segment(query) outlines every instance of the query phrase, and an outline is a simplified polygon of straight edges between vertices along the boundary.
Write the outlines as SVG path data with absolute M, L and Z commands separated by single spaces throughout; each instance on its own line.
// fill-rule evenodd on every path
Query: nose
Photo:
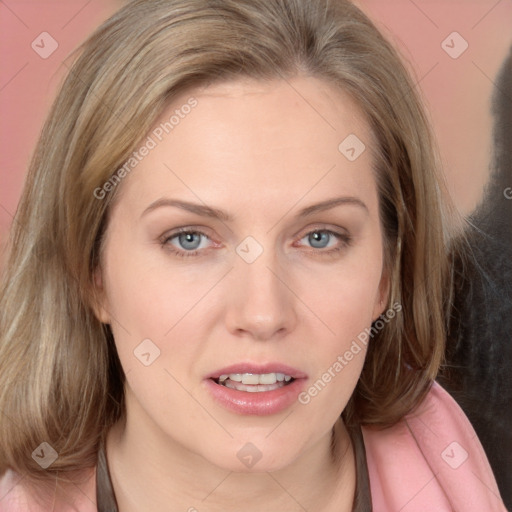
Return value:
M 282 338 L 294 329 L 297 321 L 295 298 L 288 286 L 286 272 L 277 265 L 276 258 L 265 252 L 254 262 L 249 264 L 242 260 L 237 261 L 231 276 L 230 290 L 226 315 L 226 325 L 229 332 L 238 337 L 244 337 L 262 341 Z

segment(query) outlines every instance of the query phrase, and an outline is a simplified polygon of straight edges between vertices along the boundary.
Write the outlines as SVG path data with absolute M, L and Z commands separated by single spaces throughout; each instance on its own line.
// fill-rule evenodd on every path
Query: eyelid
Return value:
M 179 258 L 192 257 L 200 257 L 209 253 L 212 248 L 220 247 L 222 244 L 214 240 L 212 236 L 205 232 L 210 230 L 204 227 L 188 226 L 182 226 L 169 231 L 168 231 L 158 238 L 159 242 L 162 249 Z M 190 250 L 181 249 L 172 243 L 170 240 L 184 233 L 192 233 L 200 235 L 206 238 L 210 241 L 210 246 L 205 248 Z
M 322 226 L 310 226 L 300 231 L 300 235 L 296 235 L 295 240 L 292 244 L 293 247 L 305 248 L 307 253 L 314 256 L 334 256 L 351 245 L 353 240 L 351 234 L 345 229 L 338 226 L 334 228 L 329 225 L 324 225 Z M 331 247 L 317 248 L 303 244 L 298 243 L 313 232 L 320 232 L 327 233 L 335 237 L 337 241 L 336 245 Z
M 212 241 L 214 241 L 213 237 L 208 233 L 209 229 L 202 226 L 201 227 L 191 225 L 193 226 L 184 226 L 172 229 L 167 231 L 159 237 L 159 241 L 163 243 L 168 240 L 177 236 L 184 233 L 192 233 L 199 234 L 207 238 Z
M 328 232 L 340 237 L 351 237 L 349 230 L 340 226 L 335 226 L 331 224 L 325 223 L 315 223 L 299 230 L 292 238 L 301 240 L 305 236 L 314 232 Z

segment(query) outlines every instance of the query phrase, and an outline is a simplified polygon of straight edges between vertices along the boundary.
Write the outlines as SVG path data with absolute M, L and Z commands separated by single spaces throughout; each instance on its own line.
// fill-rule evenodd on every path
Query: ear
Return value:
M 379 316 L 383 314 L 386 309 L 389 300 L 390 288 L 390 279 L 389 272 L 387 268 L 383 268 L 381 279 L 379 284 L 378 291 L 375 301 L 373 313 L 372 320 L 373 321 L 377 320 Z
M 93 288 L 91 300 L 91 306 L 97 319 L 104 324 L 110 324 L 111 322 L 110 314 L 108 313 L 106 292 L 105 291 L 101 267 L 99 266 L 94 270 L 93 277 Z

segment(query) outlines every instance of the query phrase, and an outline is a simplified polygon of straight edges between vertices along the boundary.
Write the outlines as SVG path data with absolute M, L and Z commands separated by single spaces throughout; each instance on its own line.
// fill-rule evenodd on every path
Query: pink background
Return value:
M 460 210 L 468 214 L 477 204 L 488 176 L 491 159 L 491 129 L 490 100 L 497 73 L 512 43 L 512 2 L 507 0 L 359 0 L 358 3 L 399 47 L 405 59 L 409 62 L 427 104 L 438 137 L 450 192 Z M 0 83 L 1 140 L 0 145 L 0 261 L 4 252 L 5 241 L 21 191 L 28 164 L 46 113 L 66 70 L 66 57 L 89 33 L 123 4 L 123 0 L 0 0 L 0 52 L 2 60 Z M 469 46 L 458 58 L 453 59 L 442 49 L 442 42 L 454 31 L 459 33 Z M 58 42 L 58 48 L 45 60 L 30 47 L 34 40 L 41 45 L 39 35 L 46 31 Z M 455 50 L 461 47 L 455 41 Z

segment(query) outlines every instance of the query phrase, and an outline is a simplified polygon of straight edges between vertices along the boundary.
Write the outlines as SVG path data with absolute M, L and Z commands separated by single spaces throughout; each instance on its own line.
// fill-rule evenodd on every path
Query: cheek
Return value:
M 106 295 L 106 306 L 119 357 L 128 381 L 145 368 L 146 363 L 151 362 L 149 369 L 153 370 L 161 355 L 161 340 L 165 331 L 169 329 L 173 317 L 169 318 L 168 305 L 163 303 L 161 293 L 162 286 L 156 278 L 156 274 L 148 270 L 147 265 L 140 261 L 135 252 L 130 253 L 112 250 L 106 253 L 103 272 Z M 153 387 L 154 371 L 146 371 L 147 384 Z
M 134 252 L 123 258 L 112 252 L 105 262 L 105 282 L 111 326 L 120 360 L 130 385 L 138 393 L 150 389 L 153 397 L 158 390 L 174 389 L 173 400 L 180 395 L 181 390 L 166 371 L 182 382 L 190 377 L 189 373 L 194 369 L 204 347 L 204 342 L 212 328 L 211 318 L 217 318 L 222 286 L 212 292 L 222 270 L 199 272 L 184 272 L 170 265 L 163 265 L 161 261 L 154 262 L 146 255 Z
M 347 287 L 343 290 L 336 293 L 330 289 L 328 293 L 330 300 L 324 297 L 318 298 L 325 323 L 330 327 L 328 331 L 326 327 L 322 336 L 317 336 L 314 351 L 309 350 L 309 358 L 314 361 L 315 372 L 303 393 L 298 397 L 298 401 L 310 417 L 322 417 L 321 421 L 315 428 L 320 429 L 328 429 L 339 417 L 350 399 L 359 379 L 365 360 L 367 349 L 367 334 L 371 326 L 372 316 L 372 309 L 367 291 L 375 289 L 371 287 L 365 290 L 360 286 Z M 317 333 L 323 332 L 317 329 Z
M 315 350 L 305 347 L 308 357 L 312 359 L 317 372 L 313 377 L 310 387 L 306 390 L 301 403 L 305 405 L 311 403 L 313 408 L 324 411 L 328 414 L 339 415 L 346 404 L 356 385 L 365 360 L 370 329 L 374 316 L 375 302 L 379 300 L 379 287 L 381 275 L 381 260 L 378 246 L 373 257 L 363 258 L 359 257 L 349 258 L 344 262 L 329 268 L 319 268 L 315 273 L 314 285 L 305 275 L 301 279 L 300 296 L 316 317 L 309 322 L 310 335 L 314 342 Z
M 141 250 L 140 254 L 134 253 L 124 258 L 116 258 L 114 253 L 106 263 L 105 268 L 108 307 L 114 323 L 122 330 L 129 333 L 135 339 L 148 337 L 163 338 L 170 329 L 183 318 L 206 293 L 211 285 L 209 277 L 201 274 L 185 274 L 178 269 L 160 262 L 152 262 Z
M 379 287 L 381 279 L 381 258 L 377 256 L 373 258 L 361 258 L 355 257 L 330 268 L 320 268 L 316 271 L 314 280 L 307 276 L 302 276 L 299 295 L 315 314 L 324 324 L 319 332 L 324 332 L 323 339 L 331 341 L 327 344 L 337 348 L 342 348 L 347 341 L 355 337 L 372 323 L 376 304 L 379 302 Z

